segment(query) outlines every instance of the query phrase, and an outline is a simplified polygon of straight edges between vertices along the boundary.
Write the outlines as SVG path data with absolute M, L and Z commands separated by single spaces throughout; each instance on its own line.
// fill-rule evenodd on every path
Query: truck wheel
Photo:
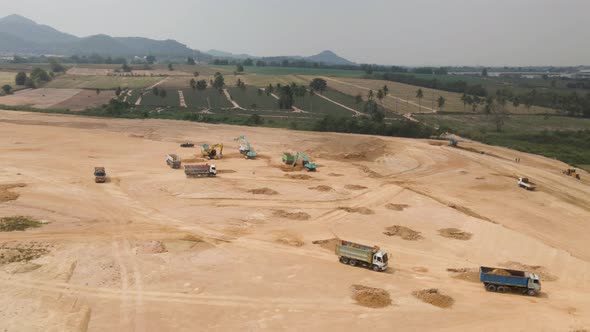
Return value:
M 527 295 L 532 296 L 536 296 L 536 294 L 537 294 L 535 290 L 531 289 L 527 291 Z
M 380 272 L 381 270 L 377 265 L 373 265 L 372 268 L 372 270 L 376 272 Z
M 495 292 L 497 289 L 497 287 L 496 286 L 492 284 L 488 284 L 486 287 L 486 290 L 491 292 Z
M 354 266 L 358 265 L 357 264 L 356 260 L 352 259 L 349 260 L 349 265 Z
M 498 288 L 497 286 L 497 292 L 501 293 L 505 293 L 507 292 L 507 288 L 503 286 L 499 286 Z
M 344 264 L 348 264 L 348 259 L 345 257 L 341 257 L 340 260 L 340 262 Z

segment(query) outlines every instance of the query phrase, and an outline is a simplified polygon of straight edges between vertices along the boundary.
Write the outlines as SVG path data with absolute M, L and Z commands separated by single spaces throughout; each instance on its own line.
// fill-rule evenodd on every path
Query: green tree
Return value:
M 236 72 L 240 73 L 244 72 L 244 68 L 242 64 L 237 64 L 236 67 Z
M 389 93 L 389 89 L 387 85 L 384 85 L 382 89 L 385 96 L 387 96 Z
M 205 80 L 199 80 L 197 83 L 196 88 L 201 91 L 206 89 L 207 87 L 207 81 Z
M 438 101 L 437 99 L 438 107 L 439 111 L 441 111 L 445 105 L 446 101 L 446 100 L 443 96 L 439 96 Z
M 3 92 L 7 95 L 11 93 L 12 89 L 13 88 L 9 85 L 6 85 L 2 86 L 2 88 Z
M 269 84 L 266 90 L 267 94 L 268 95 L 272 94 L 274 92 L 274 88 L 272 84 L 269 83 Z
M 419 103 L 419 111 L 421 111 L 421 101 L 424 96 L 422 89 L 418 89 L 416 93 L 416 98 L 418 99 Z
M 171 63 L 168 64 L 168 69 L 169 71 L 173 71 L 174 69 L 173 64 Z
M 193 74 L 194 77 L 196 78 L 201 74 L 197 71 L 195 71 Z
M 119 97 L 121 95 L 122 91 L 121 87 L 117 87 L 117 89 L 115 91 L 116 96 Z
M 152 89 L 152 91 L 153 95 L 158 96 L 159 96 L 160 91 L 158 87 L 156 86 L 155 85 Z
M 40 68 L 34 68 L 30 75 L 31 79 L 37 84 L 50 81 L 51 79 L 50 75 L 44 70 Z
M 466 106 L 468 103 L 468 95 L 465 93 L 463 93 L 460 100 L 463 102 L 464 108 L 464 113 L 466 110 Z
M 131 72 L 132 70 L 132 68 L 126 63 L 124 63 L 121 68 L 122 71 L 125 72 Z
M 190 65 L 196 65 L 196 63 L 194 59 L 195 58 L 189 57 L 187 59 L 187 64 Z
M 101 91 L 101 90 L 97 88 L 95 91 L 96 93 L 96 95 L 100 95 Z
M 189 85 L 193 90 L 194 91 L 196 89 L 197 85 L 197 83 L 195 79 L 194 78 L 189 81 Z
M 25 85 L 25 84 L 27 77 L 26 73 L 24 72 L 20 72 L 16 74 L 15 79 L 15 83 L 17 86 L 20 85 Z
M 376 122 L 383 122 L 385 116 L 384 112 L 378 105 L 375 101 L 371 99 L 371 100 L 367 101 L 364 106 L 364 113 L 369 115 L 372 120 Z
M 290 109 L 293 107 L 294 103 L 294 92 L 290 85 L 286 85 L 277 89 L 278 97 L 279 97 L 278 104 L 278 105 L 280 109 Z
M 151 65 L 155 63 L 156 61 L 156 57 L 152 55 L 148 55 L 146 58 L 146 62 Z
M 373 90 L 369 90 L 369 91 L 367 95 L 367 99 L 369 100 L 373 100 L 374 96 L 374 94 Z
M 477 111 L 478 106 L 482 103 L 482 99 L 478 96 L 476 95 L 472 97 L 471 100 L 472 111 L 475 112 Z
M 216 72 L 214 76 L 213 84 L 212 84 L 215 89 L 220 90 L 225 86 L 224 78 L 222 74 L 218 72 Z
M 34 88 L 36 87 L 34 81 L 29 77 L 27 77 L 25 81 L 25 87 L 30 88 Z
M 481 76 L 484 77 L 488 77 L 488 70 L 489 69 L 485 68 L 482 70 Z
M 320 91 L 318 92 L 323 93 L 327 88 L 327 84 L 326 80 L 319 78 L 314 78 L 310 84 L 310 88 L 315 92 Z
M 244 59 L 243 66 L 253 66 L 254 64 L 252 59 L 248 58 L 245 61 Z
M 65 67 L 58 62 L 55 58 L 51 58 L 49 61 L 50 67 L 53 72 L 65 72 Z
M 517 112 L 517 108 L 519 107 L 520 103 L 520 99 L 517 95 L 517 97 L 514 97 L 513 101 L 512 99 L 512 104 L 514 107 L 514 111 Z
M 359 92 L 355 97 L 355 104 L 357 107 L 357 111 L 359 110 L 359 106 L 363 101 L 363 99 L 361 93 Z
M 382 89 L 379 89 L 376 95 L 376 96 L 379 101 L 379 103 L 382 103 L 382 101 L 385 96 L 385 95 Z
M 164 99 L 165 98 L 167 97 L 167 91 L 163 89 L 161 89 L 159 93 L 160 97 Z

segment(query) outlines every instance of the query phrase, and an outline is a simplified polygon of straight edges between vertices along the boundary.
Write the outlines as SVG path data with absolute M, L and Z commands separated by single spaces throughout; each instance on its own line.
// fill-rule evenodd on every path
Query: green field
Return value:
M 183 89 L 184 98 L 186 103 L 189 108 L 208 109 L 218 110 L 224 108 L 229 108 L 233 107 L 232 103 L 228 100 L 226 96 L 215 89 L 210 88 L 202 91 L 189 89 Z
M 16 73 L 12 72 L 0 72 L 0 88 L 5 85 L 10 85 L 14 91 L 15 90 L 16 90 L 24 88 L 24 86 L 17 86 L 15 83 L 15 77 Z M 0 96 L 4 92 L 0 90 Z
M 58 77 L 44 86 L 50 88 L 67 88 L 90 89 L 116 89 L 117 87 L 126 88 L 132 88 L 132 89 L 148 87 L 164 79 L 160 77 L 130 77 L 108 76 L 96 76 L 74 75 L 63 75 Z
M 303 97 L 295 97 L 295 106 L 307 112 L 312 113 L 316 113 L 328 115 L 341 116 L 352 116 L 354 113 L 342 107 L 324 99 L 316 95 L 311 96 L 307 94 Z
M 179 107 L 179 95 L 177 90 L 166 90 L 166 97 L 164 98 L 154 95 L 151 91 L 144 94 L 142 97 L 141 106 L 174 106 Z
M 248 66 L 243 68 L 245 69 L 244 73 L 249 74 L 247 73 L 270 75 L 308 75 L 323 76 L 346 77 L 363 77 L 366 73 L 361 70 L 326 69 L 314 68 L 304 68 L 278 67 L 266 66 L 264 67 Z M 222 70 L 228 72 L 234 72 L 237 67 L 233 65 L 211 65 L 211 68 Z
M 229 88 L 228 90 L 234 101 L 238 103 L 241 107 L 249 109 L 268 110 L 278 110 L 278 102 L 275 98 L 271 96 L 267 96 L 266 93 L 258 94 L 258 88 L 249 86 L 245 89 L 237 88 Z M 253 107 L 254 104 L 257 107 Z

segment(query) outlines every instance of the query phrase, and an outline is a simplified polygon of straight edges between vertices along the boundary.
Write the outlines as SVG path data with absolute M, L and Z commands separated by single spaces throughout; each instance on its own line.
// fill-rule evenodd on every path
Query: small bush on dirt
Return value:
M 23 231 L 29 228 L 36 228 L 41 227 L 42 223 L 30 217 L 22 216 L 14 216 L 12 217 L 6 217 L 0 218 L 0 232 Z

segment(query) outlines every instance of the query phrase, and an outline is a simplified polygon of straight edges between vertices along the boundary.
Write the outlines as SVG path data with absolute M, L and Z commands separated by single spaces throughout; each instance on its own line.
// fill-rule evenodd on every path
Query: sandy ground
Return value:
M 28 106 L 36 108 L 45 109 L 65 101 L 75 96 L 84 90 L 77 89 L 63 89 L 42 88 L 38 89 L 32 89 L 21 93 L 0 97 L 0 104 L 10 106 Z
M 567 166 L 554 160 L 495 147 L 464 143 L 465 150 L 448 147 L 442 142 L 190 123 L 181 121 L 104 119 L 0 111 L 0 184 L 25 184 L 8 189 L 21 195 L 15 200 L 0 203 L 0 216 L 28 215 L 47 222 L 42 227 L 22 232 L 0 233 L 0 244 L 19 249 L 40 245 L 48 252 L 28 263 L 8 263 L 0 266 L 0 328 L 4 331 L 225 331 L 229 330 L 388 331 L 567 331 L 590 328 L 590 252 L 587 235 L 590 218 L 590 175 L 583 172 L 581 182 L 560 174 Z M 471 277 L 458 278 L 446 269 L 473 271 L 481 265 L 497 266 L 508 263 L 534 265 L 554 277 L 544 281 L 541 297 L 489 293 Z M 176 153 L 185 159 L 200 160 L 195 149 L 180 149 L 179 142 L 225 143 L 225 159 L 215 161 L 220 173 L 217 178 L 187 179 L 181 170 L 168 169 L 164 160 L 166 153 Z M 390 253 L 390 269 L 383 273 L 342 265 L 329 246 L 336 238 L 377 245 Z M 300 150 L 318 164 L 318 172 L 306 178 L 280 168 L 281 151 Z M 353 298 L 353 284 L 391 296 L 381 309 L 361 306 Z M 246 135 L 261 157 L 247 161 L 238 154 L 234 136 Z M 414 294 L 436 288 L 445 298 L 445 306 L 436 306 Z M 396 224 L 420 233 L 417 239 L 383 234 Z M 526 175 L 539 185 L 535 193 L 517 188 L 515 176 Z M 95 185 L 92 175 L 93 166 L 105 166 L 111 181 Z M 441 236 L 439 230 L 451 228 L 473 235 L 467 241 Z

